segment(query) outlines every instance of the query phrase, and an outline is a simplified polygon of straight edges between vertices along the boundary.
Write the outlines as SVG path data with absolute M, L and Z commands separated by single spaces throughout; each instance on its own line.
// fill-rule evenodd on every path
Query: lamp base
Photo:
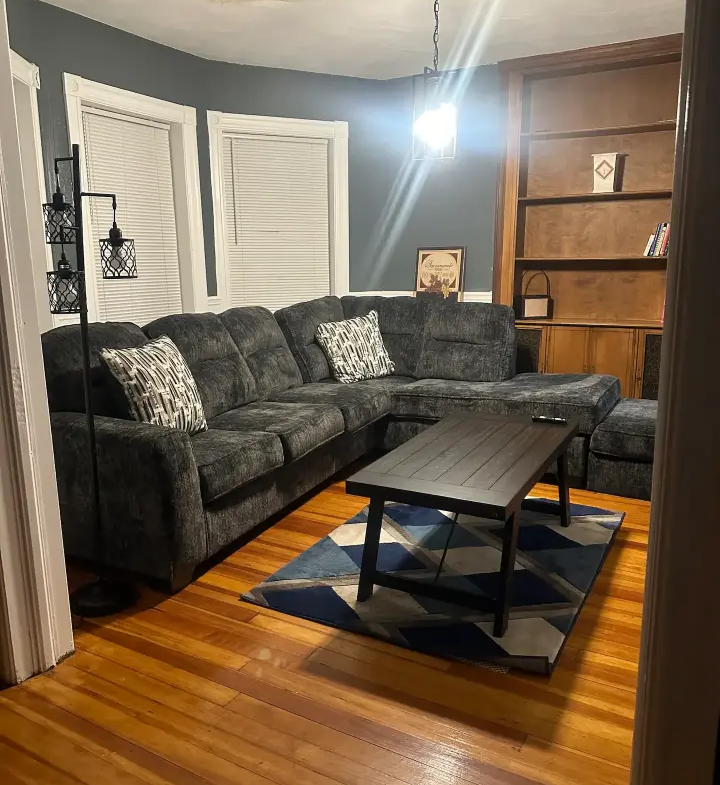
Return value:
M 138 598 L 138 593 L 134 585 L 127 580 L 117 579 L 101 578 L 74 591 L 70 598 L 71 612 L 75 615 L 88 618 L 107 616 L 118 613 L 134 605 Z

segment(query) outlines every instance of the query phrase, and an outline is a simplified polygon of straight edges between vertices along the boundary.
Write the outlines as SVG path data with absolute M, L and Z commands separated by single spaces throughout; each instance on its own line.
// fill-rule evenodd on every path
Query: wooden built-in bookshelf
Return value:
M 499 181 L 494 288 L 494 300 L 509 304 L 523 291 L 531 275 L 541 270 L 547 274 L 554 303 L 554 319 L 545 322 L 517 323 L 522 328 L 535 331 L 537 371 L 602 371 L 620 376 L 624 395 L 642 395 L 645 331 L 661 332 L 666 282 L 666 258 L 642 256 L 647 242 L 659 223 L 670 221 L 682 36 L 667 37 L 500 63 L 508 99 L 507 150 Z M 621 191 L 593 194 L 593 153 L 622 152 L 624 173 Z M 533 295 L 544 290 L 545 278 L 536 275 L 527 291 Z

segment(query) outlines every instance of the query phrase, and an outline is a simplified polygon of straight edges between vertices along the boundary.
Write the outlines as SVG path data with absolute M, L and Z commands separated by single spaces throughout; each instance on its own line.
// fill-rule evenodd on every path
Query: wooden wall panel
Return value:
M 661 269 L 645 270 L 611 269 L 576 269 L 547 269 L 555 305 L 554 318 L 558 320 L 567 319 L 582 321 L 659 321 L 662 314 L 666 284 L 666 271 Z M 529 293 L 539 293 L 543 289 L 544 283 L 539 276 L 530 283 Z
M 594 72 L 535 79 L 532 84 L 531 104 L 528 130 L 533 132 L 554 131 L 642 124 L 670 120 L 676 118 L 680 71 L 679 61 L 665 64 Z
M 536 205 L 526 207 L 524 257 L 558 257 L 573 258 L 577 257 L 642 256 L 648 237 L 656 229 L 658 222 L 669 221 L 671 199 L 633 201 Z
M 527 190 L 524 196 L 553 196 L 591 193 L 593 189 L 593 154 L 607 152 L 620 152 L 626 155 L 622 190 L 627 191 L 673 189 L 675 131 L 663 131 L 650 133 L 549 140 L 531 140 L 528 161 Z

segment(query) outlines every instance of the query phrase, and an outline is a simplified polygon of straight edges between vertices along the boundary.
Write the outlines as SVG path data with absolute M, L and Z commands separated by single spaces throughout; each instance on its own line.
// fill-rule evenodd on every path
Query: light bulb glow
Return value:
M 426 110 L 414 123 L 414 132 L 422 141 L 428 147 L 434 150 L 441 150 L 448 146 L 455 138 L 457 129 L 457 109 L 451 104 L 442 102 L 438 108 Z

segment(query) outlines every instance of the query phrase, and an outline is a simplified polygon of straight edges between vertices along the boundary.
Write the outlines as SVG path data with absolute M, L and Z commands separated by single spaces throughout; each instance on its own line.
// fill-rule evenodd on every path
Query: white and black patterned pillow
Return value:
M 137 348 L 119 349 L 103 349 L 100 356 L 110 371 L 121 384 L 134 418 L 138 421 L 170 427 L 186 431 L 192 435 L 208 428 L 199 392 L 189 367 L 174 342 L 168 336 L 162 336 Z
M 348 383 L 391 375 L 396 368 L 390 359 L 382 339 L 378 324 L 378 313 L 372 310 L 368 315 L 342 321 L 323 323 L 317 327 L 315 338 L 324 351 L 336 380 L 343 383 Z

